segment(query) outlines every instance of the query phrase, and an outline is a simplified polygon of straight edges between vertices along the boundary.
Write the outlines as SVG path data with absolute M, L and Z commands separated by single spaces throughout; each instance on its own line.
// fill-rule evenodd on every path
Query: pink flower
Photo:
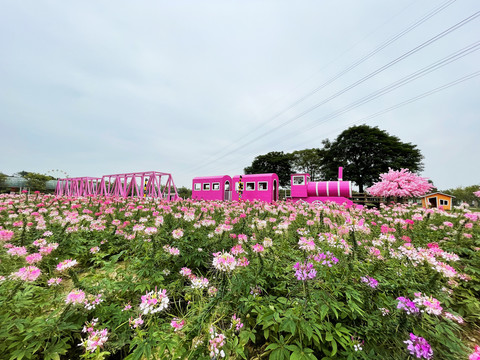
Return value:
M 184 234 L 183 229 L 179 229 L 181 228 L 174 230 L 173 229 L 172 236 L 175 239 L 180 239 Z
M 83 304 L 84 301 L 86 296 L 84 292 L 83 291 L 78 289 L 73 289 L 67 296 L 65 302 L 67 304 L 71 304 L 69 303 L 76 304 Z
M 241 267 L 245 267 L 249 265 L 249 261 L 246 257 L 242 257 L 237 260 L 237 266 Z
M 57 265 L 57 270 L 59 271 L 63 271 L 67 269 L 77 265 L 77 261 L 76 260 L 68 259 L 63 261 L 58 264 Z
M 227 252 L 218 252 L 213 254 L 214 257 L 213 262 L 213 266 L 217 269 L 221 271 L 227 272 L 231 272 L 237 266 L 237 262 L 234 256 Z
M 62 278 L 51 278 L 47 281 L 47 285 L 50 286 L 54 286 L 58 285 L 62 282 Z
M 41 273 L 40 269 L 34 266 L 28 266 L 20 269 L 15 273 L 12 274 L 12 277 L 18 279 L 26 281 L 34 281 L 39 277 Z
M 469 355 L 469 360 L 480 360 L 480 346 L 476 345 L 475 344 L 475 348 L 473 353 Z M 479 190 L 479 195 L 478 195 L 480 198 L 480 192 Z
M 42 260 L 42 255 L 39 253 L 32 253 L 34 254 L 27 255 L 25 259 L 27 263 L 32 264 L 33 264 Z
M 8 250 L 7 253 L 13 256 L 24 256 L 28 253 L 26 248 L 22 246 L 23 247 L 13 247 Z
M 181 330 L 183 327 L 185 323 L 185 320 L 182 319 L 180 322 L 178 318 L 173 318 L 170 325 L 174 328 L 174 331 Z
M 259 253 L 263 252 L 264 251 L 264 247 L 261 245 L 257 243 L 258 244 L 253 245 L 252 248 L 254 252 Z
M 13 238 L 14 234 L 14 232 L 10 230 L 0 230 L 0 241 L 9 241 Z
M 129 320 L 129 325 L 130 325 L 132 329 L 134 329 L 141 326 L 144 322 L 140 314 L 138 318 L 132 318 L 132 316 Z
M 94 254 L 99 252 L 100 250 L 101 249 L 97 246 L 94 246 L 96 247 L 92 247 L 90 250 L 90 253 Z
M 158 292 L 156 288 L 155 291 L 148 292 L 141 297 L 140 309 L 144 315 L 149 314 L 153 314 L 163 310 L 168 307 L 169 299 L 165 289 L 159 291 Z
M 412 173 L 407 169 L 402 169 L 397 171 L 390 169 L 389 172 L 380 175 L 380 181 L 376 183 L 371 187 L 366 189 L 367 192 L 374 196 L 383 196 L 387 197 L 391 196 L 400 197 L 418 197 L 423 195 L 433 188 L 433 185 L 429 183 L 427 178 L 424 178 Z

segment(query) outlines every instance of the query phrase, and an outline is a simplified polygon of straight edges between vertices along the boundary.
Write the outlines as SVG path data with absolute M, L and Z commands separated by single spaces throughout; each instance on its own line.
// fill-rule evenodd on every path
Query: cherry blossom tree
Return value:
M 480 190 L 478 191 L 473 193 L 474 195 L 480 198 Z
M 420 177 L 406 169 L 397 170 L 389 169 L 389 173 L 384 173 L 379 176 L 381 180 L 365 190 L 370 194 L 374 196 L 393 197 L 407 198 L 408 197 L 417 197 L 425 195 L 428 191 L 432 189 L 433 185 L 429 183 L 427 178 Z

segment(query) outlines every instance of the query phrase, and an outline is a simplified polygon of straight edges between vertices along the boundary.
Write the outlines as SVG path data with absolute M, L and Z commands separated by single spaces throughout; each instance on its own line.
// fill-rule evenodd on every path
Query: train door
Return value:
M 273 184 L 273 201 L 277 201 L 278 199 L 277 193 L 278 195 L 277 186 L 277 181 L 278 180 L 274 179 Z
M 227 180 L 224 185 L 224 200 L 230 201 L 231 199 L 231 195 L 232 193 L 230 189 L 230 182 Z

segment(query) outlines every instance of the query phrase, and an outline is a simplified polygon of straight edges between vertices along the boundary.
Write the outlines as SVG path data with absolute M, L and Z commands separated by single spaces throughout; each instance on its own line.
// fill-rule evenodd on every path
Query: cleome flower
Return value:
M 148 292 L 141 297 L 140 309 L 144 315 L 157 313 L 167 308 L 168 307 L 169 299 L 166 293 L 166 289 L 158 291 L 155 287 L 155 291 Z
M 216 252 L 218 253 L 213 253 L 214 258 L 213 259 L 213 266 L 218 270 L 225 272 L 230 272 L 234 270 L 237 265 L 237 261 L 236 261 L 235 257 L 228 252 Z

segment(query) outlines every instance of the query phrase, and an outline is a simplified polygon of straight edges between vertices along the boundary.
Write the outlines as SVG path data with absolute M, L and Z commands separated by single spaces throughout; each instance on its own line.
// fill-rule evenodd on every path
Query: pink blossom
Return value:
M 391 196 L 400 197 L 418 197 L 423 195 L 433 188 L 433 185 L 429 183 L 427 178 L 424 178 L 412 173 L 407 169 L 402 169 L 398 171 L 390 169 L 388 173 L 384 173 L 379 176 L 381 180 L 365 190 L 370 194 L 374 196 L 382 196 L 387 197 Z
M 129 324 L 133 330 L 134 329 L 140 327 L 144 322 L 141 316 L 140 314 L 138 318 L 132 318 L 132 316 L 129 320 Z
M 169 299 L 165 289 L 158 291 L 155 288 L 155 291 L 148 292 L 141 297 L 140 309 L 144 315 L 149 314 L 153 314 L 163 310 L 167 308 L 169 303 Z
M 213 254 L 214 257 L 213 262 L 213 266 L 217 269 L 221 271 L 227 272 L 231 272 L 237 266 L 237 262 L 234 256 L 227 252 L 218 252 Z
M 264 251 L 264 247 L 261 245 L 257 243 L 258 244 L 256 244 L 252 246 L 252 250 L 257 253 L 260 253 Z
M 0 241 L 9 241 L 13 238 L 14 234 L 14 232 L 10 230 L 0 230 Z
M 84 301 L 86 296 L 84 292 L 83 291 L 78 289 L 73 289 L 67 296 L 65 302 L 67 304 L 71 304 L 69 303 L 76 304 L 83 304 Z
M 170 324 L 174 329 L 174 331 L 181 330 L 185 324 L 185 320 L 182 319 L 180 322 L 178 318 L 173 318 Z
M 174 230 L 173 229 L 172 236 L 172 237 L 176 239 L 180 239 L 184 234 L 183 229 L 179 229 L 181 228 Z
M 58 264 L 57 265 L 57 270 L 59 271 L 63 271 L 67 269 L 77 265 L 77 260 L 68 259 L 63 261 Z
M 14 278 L 26 281 L 34 281 L 39 277 L 41 273 L 40 269 L 34 266 L 28 266 L 20 269 L 15 273 L 14 272 L 11 276 Z
M 480 346 L 476 345 L 475 344 L 475 348 L 473 353 L 469 355 L 469 360 L 480 360 Z M 479 196 L 480 198 L 480 195 L 478 195 Z M 480 194 L 480 191 L 479 192 Z
M 13 247 L 8 250 L 7 253 L 13 256 L 24 256 L 28 253 L 26 248 L 22 246 L 23 247 Z
M 42 260 L 42 255 L 39 253 L 32 253 L 34 254 L 27 255 L 25 259 L 27 263 L 32 264 L 33 264 Z
M 58 285 L 62 282 L 62 278 L 51 278 L 47 281 L 47 285 L 50 286 L 54 286 Z

